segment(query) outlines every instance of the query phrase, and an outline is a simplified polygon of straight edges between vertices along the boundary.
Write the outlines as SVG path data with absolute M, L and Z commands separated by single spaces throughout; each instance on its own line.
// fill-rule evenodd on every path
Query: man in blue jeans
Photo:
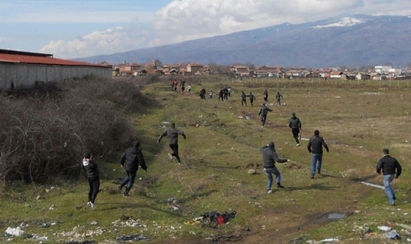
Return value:
M 384 155 L 379 161 L 376 168 L 377 173 L 379 174 L 383 173 L 383 182 L 385 190 L 385 192 L 388 198 L 390 205 L 395 206 L 395 199 L 396 201 L 395 193 L 392 187 L 391 186 L 391 182 L 395 179 L 393 178 L 397 179 L 400 176 L 402 172 L 402 168 L 398 161 L 394 158 L 389 155 L 389 150 L 387 149 L 383 149 L 383 155 Z
M 132 147 L 130 147 L 125 151 L 121 157 L 120 162 L 121 166 L 125 171 L 127 175 L 123 181 L 122 181 L 118 187 L 120 191 L 125 185 L 126 188 L 123 194 L 124 197 L 129 197 L 129 193 L 134 183 L 139 165 L 143 170 L 147 171 L 148 168 L 145 162 L 144 156 L 142 152 L 142 149 L 138 140 L 137 139 Z
M 317 173 L 321 175 L 322 161 L 323 151 L 323 147 L 325 148 L 328 153 L 330 151 L 329 150 L 328 146 L 322 137 L 319 136 L 319 130 L 315 130 L 314 132 L 314 136 L 310 138 L 307 148 L 310 153 L 312 153 L 312 157 L 311 174 L 310 176 L 312 180 L 314 178 L 316 167 L 317 169 Z M 318 161 L 318 166 L 317 164 Z
M 284 187 L 281 183 L 281 175 L 279 171 L 275 165 L 276 162 L 281 163 L 289 162 L 291 160 L 287 159 L 283 159 L 279 158 L 275 150 L 275 146 L 274 142 L 271 141 L 270 143 L 260 149 L 263 155 L 263 166 L 268 180 L 267 187 L 267 192 L 268 194 L 272 193 L 271 186 L 272 188 L 273 179 L 272 175 L 273 173 L 276 177 L 277 187 L 280 188 L 284 188 Z

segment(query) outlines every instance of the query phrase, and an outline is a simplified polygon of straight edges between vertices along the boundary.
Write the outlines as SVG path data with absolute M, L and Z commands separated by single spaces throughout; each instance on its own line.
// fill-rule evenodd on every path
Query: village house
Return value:
M 201 64 L 194 64 L 188 63 L 186 66 L 186 73 L 184 74 L 189 75 L 198 75 L 202 72 L 199 72 L 205 67 Z
M 230 70 L 234 73 L 239 76 L 248 76 L 250 75 L 250 71 L 248 67 L 244 66 L 232 66 Z

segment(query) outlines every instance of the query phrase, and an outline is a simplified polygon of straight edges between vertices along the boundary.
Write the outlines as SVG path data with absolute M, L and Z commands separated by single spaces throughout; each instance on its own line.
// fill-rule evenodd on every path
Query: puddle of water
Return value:
M 346 214 L 338 213 L 329 213 L 328 215 L 328 219 L 333 220 L 343 219 L 347 217 Z

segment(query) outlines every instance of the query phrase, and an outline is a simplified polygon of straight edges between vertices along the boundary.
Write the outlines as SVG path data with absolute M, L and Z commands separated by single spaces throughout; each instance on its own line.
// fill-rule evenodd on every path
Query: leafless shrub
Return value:
M 92 151 L 94 156 L 107 155 L 113 151 L 124 149 L 136 135 L 135 129 L 126 116 L 126 112 L 142 111 L 147 109 L 147 104 L 154 102 L 145 98 L 131 82 L 115 82 L 111 80 L 103 80 L 92 79 L 86 80 L 65 81 L 58 84 L 58 88 L 52 91 L 43 88 L 38 92 L 29 91 L 23 96 L 4 97 L 0 99 L 0 112 L 3 118 L 0 122 L 0 178 L 5 181 L 20 180 L 27 182 L 46 182 L 57 177 L 73 177 L 78 176 L 80 161 L 85 151 Z M 19 94 L 16 90 L 13 94 Z

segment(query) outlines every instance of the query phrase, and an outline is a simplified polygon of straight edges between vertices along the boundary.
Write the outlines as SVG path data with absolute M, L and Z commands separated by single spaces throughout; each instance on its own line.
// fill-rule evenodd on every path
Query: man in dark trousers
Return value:
M 267 185 L 267 193 L 272 193 L 271 186 L 272 188 L 273 179 L 272 175 L 273 173 L 276 177 L 276 181 L 278 189 L 279 188 L 284 188 L 284 187 L 281 183 L 281 175 L 279 171 L 275 165 L 276 162 L 281 163 L 289 162 L 291 160 L 287 159 L 283 159 L 279 158 L 275 150 L 275 146 L 274 142 L 271 141 L 270 143 L 260 149 L 263 155 L 263 166 L 268 180 Z
M 254 100 L 256 100 L 256 98 L 252 93 L 251 91 L 249 95 L 248 94 L 249 98 L 249 100 L 252 107 L 253 105 Z
M 389 151 L 388 149 L 383 149 L 383 156 L 379 161 L 376 167 L 377 174 L 381 174 L 381 170 L 383 174 L 383 183 L 386 195 L 387 195 L 389 202 L 390 205 L 395 206 L 395 199 L 396 201 L 395 193 L 392 187 L 391 186 L 391 182 L 395 179 L 393 178 L 398 179 L 402 172 L 402 168 L 399 162 L 394 158 L 390 156 Z
M 266 88 L 263 93 L 264 101 L 264 102 L 268 102 L 268 92 Z
M 328 146 L 322 137 L 319 136 L 319 130 L 315 130 L 314 132 L 314 136 L 310 138 L 309 142 L 307 146 L 308 151 L 313 154 L 312 155 L 311 176 L 311 179 L 313 179 L 315 174 L 316 167 L 317 169 L 318 174 L 321 174 L 322 162 L 323 151 L 323 147 L 325 148 L 328 153 L 330 151 L 329 150 Z M 317 165 L 317 161 L 318 163 L 318 168 Z
M 129 193 L 134 183 L 139 165 L 143 170 L 147 171 L 148 168 L 145 162 L 144 156 L 142 152 L 142 149 L 138 140 L 137 139 L 132 147 L 128 147 L 121 157 L 120 161 L 121 167 L 125 170 L 127 175 L 125 179 L 121 182 L 117 189 L 121 190 L 125 185 L 126 188 L 123 194 L 124 197 L 129 197 Z
M 184 136 L 182 137 L 185 139 L 186 139 L 186 135 L 175 127 L 175 122 L 171 123 L 171 128 L 168 129 L 161 134 L 157 140 L 158 143 L 161 143 L 160 142 L 163 137 L 167 137 L 169 142 L 169 145 L 173 152 L 174 153 L 168 154 L 170 158 L 171 160 L 173 156 L 178 160 L 179 166 L 181 163 L 181 161 L 179 156 L 178 147 L 178 135 Z
M 300 146 L 299 137 L 301 130 L 302 127 L 301 122 L 294 112 L 293 111 L 292 116 L 289 121 L 289 128 L 291 128 L 293 136 L 296 142 L 296 146 Z
M 89 185 L 88 201 L 87 203 L 94 211 L 95 207 L 95 200 L 99 191 L 100 181 L 99 174 L 99 170 L 97 164 L 92 158 L 92 156 L 90 152 L 89 152 L 85 154 L 85 155 L 82 162 L 82 168 L 86 171 L 88 179 Z
M 243 107 L 245 103 L 245 106 L 247 106 L 247 96 L 244 92 L 243 90 L 242 92 L 242 96 L 241 94 L 242 103 L 241 101 L 242 105 Z
M 278 105 L 281 105 L 281 98 L 283 98 L 282 94 L 279 93 L 281 92 L 277 92 L 276 96 L 276 100 Z
M 262 127 L 266 126 L 265 125 L 266 120 L 268 112 L 271 111 L 273 111 L 264 104 L 266 103 L 263 103 L 259 110 L 259 111 L 258 115 L 261 116 Z

